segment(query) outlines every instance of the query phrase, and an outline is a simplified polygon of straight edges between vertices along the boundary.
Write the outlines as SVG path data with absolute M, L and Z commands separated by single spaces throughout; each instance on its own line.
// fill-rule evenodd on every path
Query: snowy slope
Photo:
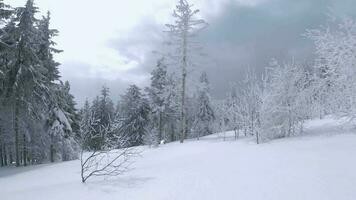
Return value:
M 81 184 L 79 172 L 79 161 L 52 164 L 16 169 L 0 169 L 0 200 L 22 200 L 26 199 L 41 200 L 99 200 L 220 200 L 224 199 L 259 200 L 263 199 L 278 200 L 356 200 L 356 135 L 346 129 L 343 121 L 328 118 L 323 120 L 316 120 L 308 123 L 306 131 L 310 136 L 298 137 L 278 140 L 259 145 L 255 145 L 253 138 L 244 138 L 237 141 L 223 141 L 215 135 L 204 138 L 199 141 L 189 141 L 184 144 L 174 143 L 165 145 L 155 149 L 146 149 L 140 159 L 139 157 L 134 165 L 135 169 L 123 176 L 106 180 L 99 179 L 89 180 L 87 184 Z

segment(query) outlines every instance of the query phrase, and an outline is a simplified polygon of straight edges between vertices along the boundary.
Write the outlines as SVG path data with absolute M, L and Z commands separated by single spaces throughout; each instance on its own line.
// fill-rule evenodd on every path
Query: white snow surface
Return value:
M 258 145 L 254 143 L 254 138 L 241 138 L 237 141 L 233 141 L 233 133 L 228 133 L 231 137 L 224 141 L 216 135 L 203 138 L 199 141 L 190 140 L 183 144 L 175 143 L 168 144 L 152 149 L 145 147 L 141 157 L 137 158 L 133 165 L 134 169 L 122 176 L 106 179 L 99 178 L 91 179 L 85 184 L 80 183 L 80 165 L 79 161 L 40 165 L 23 168 L 6 168 L 0 169 L 0 200 L 7 200 L 141 200 L 284 200 L 356 200 L 356 135 L 345 120 L 335 120 L 330 117 L 322 120 L 314 120 L 306 124 L 305 136 L 277 140 Z

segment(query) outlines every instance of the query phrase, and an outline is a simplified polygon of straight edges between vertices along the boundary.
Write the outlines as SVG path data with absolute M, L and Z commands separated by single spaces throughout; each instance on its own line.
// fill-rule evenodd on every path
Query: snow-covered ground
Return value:
M 259 145 L 254 144 L 254 138 L 241 138 L 237 141 L 230 139 L 224 142 L 215 135 L 204 138 L 199 141 L 191 140 L 183 144 L 175 143 L 165 145 L 155 149 L 146 149 L 133 165 L 135 169 L 122 176 L 108 179 L 91 179 L 85 184 L 80 183 L 79 166 L 79 161 L 43 165 L 24 168 L 12 168 L 0 169 L 0 200 L 7 200 L 96 200 L 211 200 L 268 200 L 352 200 L 356 200 L 356 136 L 343 121 L 328 118 L 323 120 L 315 120 L 306 124 L 306 136 L 278 140 Z

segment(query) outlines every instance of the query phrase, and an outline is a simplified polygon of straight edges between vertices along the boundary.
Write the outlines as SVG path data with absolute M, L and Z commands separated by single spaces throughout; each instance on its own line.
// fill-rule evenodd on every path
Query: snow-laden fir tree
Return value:
M 147 132 L 147 127 L 149 120 L 149 114 L 150 110 L 148 101 L 141 92 L 141 89 L 135 85 L 131 85 L 127 90 L 126 94 L 122 98 L 122 117 L 123 115 L 122 123 L 120 128 L 120 132 L 121 136 L 125 138 L 129 138 L 128 143 L 129 146 L 134 146 L 143 145 L 144 137 Z
M 1 29 L 0 34 L 0 66 L 1 71 L 0 76 L 0 97 L 1 103 L 0 116 L 0 127 L 2 127 L 0 135 L 0 149 L 6 164 L 11 163 L 15 160 L 17 167 L 21 164 L 26 165 L 29 163 L 40 163 L 49 160 L 54 160 L 54 157 L 64 160 L 71 159 L 76 157 L 74 138 L 75 134 L 78 133 L 78 116 L 76 112 L 74 98 L 69 92 L 69 84 L 60 84 L 59 81 L 58 63 L 54 61 L 53 54 L 61 52 L 56 49 L 52 38 L 57 35 L 58 31 L 54 29 L 50 29 L 50 19 L 48 15 L 41 20 L 36 19 L 37 8 L 34 5 L 33 1 L 29 0 L 24 7 L 18 7 L 13 10 L 0 2 Z
M 47 119 L 47 131 L 50 137 L 50 161 L 53 162 L 56 160 L 64 160 L 62 161 L 71 160 L 77 158 L 78 150 L 77 144 L 74 142 L 79 135 L 79 116 L 75 107 L 74 97 L 70 93 L 70 86 L 68 82 L 64 84 L 55 84 L 51 86 L 51 102 L 49 105 L 49 113 Z
M 197 42 L 196 38 L 200 30 L 201 30 L 207 25 L 205 21 L 201 19 L 197 19 L 197 15 L 199 12 L 199 10 L 194 10 L 192 5 L 186 0 L 179 0 L 178 4 L 173 12 L 173 16 L 176 21 L 172 24 L 167 24 L 168 31 L 167 31 L 170 37 L 170 41 L 168 44 L 172 45 L 174 49 L 170 56 L 176 63 L 180 69 L 179 73 L 181 85 L 180 92 L 181 92 L 180 101 L 181 117 L 180 121 L 181 125 L 181 130 L 180 141 L 182 144 L 186 136 L 186 129 L 187 131 L 186 122 L 186 89 L 187 76 L 189 71 L 188 68 L 194 65 L 194 55 L 198 54 L 201 47 Z
M 55 48 L 56 43 L 53 41 L 53 37 L 58 36 L 58 30 L 54 29 L 50 29 L 50 13 L 48 12 L 46 17 L 39 21 L 38 25 L 39 37 L 38 57 L 40 58 L 43 66 L 46 70 L 44 73 L 46 80 L 46 87 L 49 88 L 49 97 L 47 101 L 48 105 L 47 128 L 48 133 L 50 136 L 50 157 L 51 163 L 59 159 L 66 160 L 77 156 L 69 154 L 75 154 L 75 152 L 64 153 L 65 149 L 66 148 L 70 149 L 72 145 L 66 146 L 63 144 L 66 140 L 73 140 L 73 132 L 72 125 L 76 130 L 74 131 L 78 132 L 77 124 L 72 122 L 79 120 L 74 116 L 76 116 L 73 99 L 69 93 L 70 86 L 68 82 L 64 85 L 58 83 L 60 77 L 58 69 L 59 63 L 54 60 L 54 53 L 60 53 L 61 51 Z
M 200 80 L 200 86 L 198 90 L 197 106 L 197 110 L 195 124 L 195 130 L 197 134 L 198 139 L 202 136 L 208 135 L 213 133 L 212 126 L 214 119 L 215 121 L 215 116 L 214 111 L 212 107 L 210 95 L 210 87 L 207 74 L 204 71 L 201 75 Z
M 102 87 L 101 94 L 99 104 L 99 112 L 100 122 L 106 126 L 110 127 L 112 122 L 113 122 L 114 116 L 114 106 L 112 101 L 110 97 L 110 91 L 108 87 L 104 86 Z
M 34 25 L 39 21 L 34 17 L 37 12 L 37 7 L 35 7 L 32 0 L 28 0 L 25 7 L 21 7 L 17 9 L 15 20 L 16 21 L 14 33 L 11 37 L 15 60 L 13 60 L 8 73 L 7 92 L 7 96 L 13 103 L 14 121 L 15 143 L 15 151 L 16 165 L 20 166 L 20 152 L 19 148 L 20 140 L 21 139 L 23 144 L 23 153 L 22 158 L 26 166 L 27 149 L 26 145 L 27 141 L 27 136 L 23 133 L 20 139 L 20 124 L 24 115 L 32 115 L 37 117 L 39 107 L 44 99 L 44 93 L 48 93 L 48 89 L 45 84 L 44 68 L 42 65 L 41 61 L 37 55 L 38 50 L 39 38 L 38 39 L 39 32 Z
M 151 111 L 151 115 L 153 126 L 154 132 L 157 132 L 157 134 L 152 134 L 157 136 L 154 143 L 159 144 L 165 137 L 164 132 L 166 128 L 166 123 L 168 119 L 169 121 L 170 115 L 169 104 L 172 96 L 170 91 L 167 67 L 164 62 L 164 57 L 157 62 L 156 68 L 151 72 L 151 85 L 146 90 L 148 94 L 150 105 Z
M 59 80 L 60 76 L 59 74 L 58 67 L 61 63 L 56 62 L 53 57 L 53 54 L 62 52 L 62 51 L 55 48 L 56 44 L 53 40 L 53 37 L 58 36 L 59 31 L 55 29 L 50 29 L 50 13 L 48 12 L 46 17 L 44 17 L 39 21 L 38 26 L 40 37 L 40 43 L 38 53 L 38 55 L 42 62 L 42 64 L 46 69 L 45 75 L 48 81 L 51 82 L 58 80 Z
M 89 102 L 86 102 L 84 108 L 81 113 L 82 120 L 81 127 L 82 132 L 80 137 L 84 137 L 87 138 L 86 145 L 85 149 L 101 149 L 104 145 L 105 141 L 112 139 L 114 139 L 115 135 L 113 131 L 115 119 L 115 111 L 113 103 L 110 97 L 110 93 L 109 88 L 104 86 L 101 91 L 101 94 L 95 98 L 93 102 L 91 107 L 89 109 Z M 109 131 L 101 131 L 104 127 Z

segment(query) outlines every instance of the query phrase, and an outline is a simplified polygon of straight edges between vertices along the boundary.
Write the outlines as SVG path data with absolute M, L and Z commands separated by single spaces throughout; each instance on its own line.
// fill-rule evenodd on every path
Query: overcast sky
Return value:
M 35 0 L 36 4 L 44 14 L 48 9 L 52 14 L 52 27 L 60 30 L 60 35 L 56 39 L 59 48 L 65 51 L 55 58 L 62 63 L 60 69 L 63 80 L 69 80 L 72 86 L 72 92 L 80 106 L 86 98 L 92 99 L 99 92 L 102 85 L 109 86 L 114 100 L 125 90 L 127 86 L 134 83 L 143 86 L 147 85 L 150 71 L 155 64 L 156 55 L 151 52 L 157 49 L 162 43 L 164 24 L 172 22 L 171 14 L 178 0 L 102 0 L 98 1 L 82 0 Z M 293 59 L 302 62 L 311 62 L 313 49 L 312 43 L 301 36 L 305 29 L 316 28 L 325 23 L 329 12 L 339 16 L 356 14 L 356 0 L 192 0 L 196 8 L 201 9 L 201 16 L 211 25 L 201 36 L 206 51 L 209 55 L 209 64 L 203 66 L 210 77 L 214 96 L 218 98 L 223 96 L 230 82 L 239 81 L 244 68 L 251 66 L 260 71 L 266 66 L 271 58 L 275 58 L 286 61 Z M 4 0 L 12 6 L 21 6 L 25 4 L 26 0 Z

